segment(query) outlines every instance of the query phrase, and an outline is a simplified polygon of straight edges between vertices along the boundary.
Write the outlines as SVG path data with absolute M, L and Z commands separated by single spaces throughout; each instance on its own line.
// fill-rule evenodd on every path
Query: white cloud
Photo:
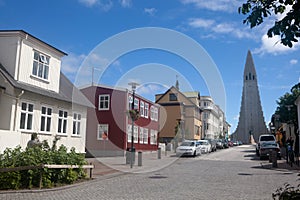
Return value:
M 255 36 L 247 29 L 241 29 L 237 26 L 233 24 L 225 23 L 218 23 L 214 20 L 198 18 L 190 18 L 188 21 L 188 25 L 194 28 L 204 28 L 215 33 L 222 35 L 227 34 L 233 36 L 237 38 L 254 38 Z
M 297 50 L 297 47 L 300 45 L 296 43 L 293 44 L 295 45 L 291 48 L 288 47 L 281 44 L 280 36 L 276 35 L 271 38 L 269 38 L 266 34 L 262 36 L 261 41 L 262 42 L 261 47 L 254 50 L 253 53 L 262 54 L 268 53 L 276 55 L 278 54 L 282 54 L 288 52 Z
M 240 1 L 236 0 L 215 0 L 211 1 L 201 0 L 182 0 L 180 1 L 184 4 L 194 4 L 197 8 L 201 9 L 205 9 L 213 11 L 217 11 L 232 12 L 237 12 L 237 8 L 243 4 Z
M 295 59 L 291 59 L 293 60 L 290 60 L 290 64 L 293 65 L 297 64 L 298 62 L 299 61 Z
M 152 16 L 154 16 L 157 11 L 157 9 L 153 8 L 144 8 L 144 12 Z
M 65 74 L 73 74 L 77 73 L 78 70 L 81 65 L 81 64 L 86 57 L 87 56 L 83 54 L 79 55 L 78 55 L 71 53 L 70 54 L 62 59 L 62 72 Z
M 120 3 L 122 7 L 127 8 L 128 8 L 132 6 L 132 0 L 119 0 Z
M 113 7 L 113 3 L 112 0 L 78 0 L 79 2 L 80 3 L 88 7 L 92 7 L 96 6 L 101 8 L 100 9 L 104 11 L 108 11 Z
M 191 18 L 190 20 L 189 18 L 189 23 L 188 23 L 191 27 L 198 28 L 208 28 L 212 26 L 215 22 L 214 20 L 210 20 L 198 18 Z

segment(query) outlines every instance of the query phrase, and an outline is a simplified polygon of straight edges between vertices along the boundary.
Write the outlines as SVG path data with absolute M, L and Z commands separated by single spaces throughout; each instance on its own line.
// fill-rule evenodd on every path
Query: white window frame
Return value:
M 157 131 L 152 129 L 150 131 L 150 144 L 152 145 L 156 145 L 157 143 Z
M 144 117 L 144 102 L 142 101 L 140 101 L 140 116 L 143 117 Z
M 134 109 L 140 110 L 139 109 L 139 99 L 138 98 L 134 98 Z
M 149 117 L 149 103 L 145 103 L 144 107 L 145 109 L 144 113 L 144 117 L 148 119 Z
M 72 135 L 75 136 L 80 136 L 81 134 L 81 121 L 82 117 L 81 113 L 75 112 L 73 114 L 73 120 Z
M 108 94 L 100 94 L 99 97 L 99 102 L 98 109 L 101 110 L 109 110 L 110 108 L 110 95 Z M 103 98 L 105 99 L 101 100 L 102 96 Z M 103 107 L 100 106 L 103 105 Z M 107 106 L 106 104 L 107 102 Z M 104 104 L 101 104 L 102 103 Z
M 158 108 L 156 107 L 154 107 L 154 121 L 158 121 Z
M 134 126 L 134 143 L 138 143 L 138 126 Z
M 46 105 L 42 105 L 41 107 L 40 114 L 41 115 L 40 122 L 40 132 L 45 133 L 50 133 L 51 131 L 51 127 L 52 117 L 53 109 L 50 107 Z M 45 113 L 43 113 L 43 108 L 45 108 Z M 42 123 L 43 121 L 44 119 L 44 124 Z
M 152 106 L 150 108 L 150 118 L 151 120 L 155 120 L 154 113 L 155 108 L 156 107 Z
M 148 128 L 144 128 L 143 131 L 143 136 L 144 134 L 143 138 L 143 142 L 144 144 L 148 144 L 149 131 Z
M 32 76 L 36 77 L 40 79 L 48 80 L 49 76 L 49 65 L 50 57 L 42 53 L 35 50 L 33 50 L 33 61 L 32 72 Z M 37 54 L 37 59 L 35 55 L 35 54 Z
M 108 140 L 109 130 L 109 124 L 98 124 L 97 140 Z M 104 133 L 106 133 L 106 137 L 103 137 Z
M 57 132 L 59 134 L 67 134 L 67 132 L 68 126 L 67 128 L 68 122 L 68 112 L 67 110 L 59 109 L 58 112 L 58 117 Z M 61 120 L 61 127 L 59 127 L 60 122 Z M 60 116 L 60 112 L 62 112 L 62 116 Z M 65 115 L 66 113 L 66 117 Z
M 127 127 L 127 142 L 131 142 L 132 129 L 132 125 L 128 124 Z
M 143 133 L 144 128 L 142 127 L 140 127 L 139 134 L 139 143 L 142 144 L 143 144 L 143 140 L 144 134 L 143 136 L 144 132 Z
M 132 104 L 133 98 L 130 94 L 128 97 L 128 110 L 131 110 L 132 108 Z
M 34 114 L 34 104 L 29 102 L 21 102 L 20 111 L 21 111 L 20 115 L 20 130 L 32 130 L 33 126 Z M 22 123 L 22 114 L 23 116 L 25 115 L 24 127 L 21 127 Z M 22 109 L 22 105 L 25 104 L 26 104 L 26 106 L 25 110 Z M 29 125 L 28 119 L 31 118 L 31 122 Z M 32 111 L 30 110 L 29 109 L 30 104 L 32 107 Z

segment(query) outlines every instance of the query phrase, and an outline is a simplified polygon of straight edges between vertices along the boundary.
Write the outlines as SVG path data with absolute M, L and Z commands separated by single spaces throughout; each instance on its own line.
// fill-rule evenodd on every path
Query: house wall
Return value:
M 57 144 L 59 146 L 62 144 L 68 148 L 75 147 L 76 151 L 81 153 L 85 153 L 85 143 L 86 121 L 86 116 L 87 114 L 86 107 L 73 104 L 56 100 L 43 96 L 25 91 L 21 98 L 17 101 L 16 119 L 13 117 L 7 118 L 11 120 L 7 124 L 12 124 L 16 123 L 15 129 L 6 130 L 1 128 L 0 136 L 6 140 L 0 140 L 2 152 L 6 148 L 13 148 L 19 145 L 23 148 L 26 148 L 27 144 L 31 137 L 31 133 L 38 133 L 38 137 L 40 141 L 47 140 L 51 147 L 53 139 L 57 135 L 61 137 Z M 21 105 L 22 102 L 34 103 L 33 122 L 33 126 L 32 130 L 24 130 L 20 129 L 20 125 Z M 51 124 L 51 128 L 50 132 L 40 132 L 41 114 L 41 106 L 46 106 L 52 108 Z M 67 134 L 62 134 L 57 132 L 58 128 L 58 109 L 63 109 L 68 112 L 67 127 Z M 80 129 L 80 135 L 72 135 L 73 125 L 73 112 L 79 113 L 81 114 Z M 2 98 L 3 95 L 1 95 L 1 113 L 2 111 L 2 100 L 6 101 L 6 105 L 12 105 L 9 113 L 14 113 L 14 104 L 16 100 L 12 98 Z
M 18 52 L 19 46 L 19 38 L 6 36 L 7 37 L 0 37 L 0 63 L 4 66 L 5 66 L 7 71 L 13 76 L 15 75 L 16 70 L 16 62 L 18 57 L 17 57 L 19 50 Z
M 20 66 L 18 78 L 17 80 L 49 90 L 57 92 L 59 92 L 60 69 L 61 62 L 59 57 L 52 52 L 39 46 L 35 45 L 36 44 L 29 42 L 31 41 L 24 40 L 22 44 L 21 51 L 22 56 L 20 60 Z M 49 66 L 49 73 L 48 80 L 43 80 L 36 77 L 32 76 L 32 70 L 33 62 L 34 50 L 42 53 L 50 57 Z

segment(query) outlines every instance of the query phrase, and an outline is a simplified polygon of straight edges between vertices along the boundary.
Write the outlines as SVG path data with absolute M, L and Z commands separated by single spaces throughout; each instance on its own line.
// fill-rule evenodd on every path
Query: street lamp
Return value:
M 136 120 L 134 116 L 132 115 L 131 114 L 132 126 L 131 140 L 131 144 L 130 161 L 130 166 L 132 169 L 133 165 L 133 156 L 135 156 L 134 151 L 133 153 L 134 147 L 134 121 Z M 134 104 L 135 92 L 136 88 L 139 84 L 135 82 L 131 82 L 127 84 L 132 87 L 132 102 L 131 107 L 133 113 L 134 110 Z

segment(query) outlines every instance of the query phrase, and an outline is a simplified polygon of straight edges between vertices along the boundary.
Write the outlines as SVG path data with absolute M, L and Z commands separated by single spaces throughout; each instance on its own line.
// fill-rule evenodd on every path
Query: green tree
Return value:
M 283 123 L 289 123 L 294 125 L 294 133 L 297 140 L 295 143 L 296 147 L 297 150 L 298 148 L 299 143 L 298 138 L 298 123 L 297 106 L 295 105 L 295 101 L 300 94 L 300 84 L 298 83 L 291 88 L 291 93 L 288 93 L 288 92 L 279 98 L 276 102 L 278 106 L 277 107 L 275 113 L 276 114 L 280 116 L 280 122 Z
M 298 42 L 298 38 L 300 37 L 300 0 L 246 0 L 248 1 L 238 8 L 238 12 L 248 16 L 243 21 L 244 24 L 250 25 L 250 28 L 256 27 L 264 22 L 264 20 L 272 15 L 282 14 L 286 12 L 285 16 L 281 19 L 275 21 L 273 26 L 269 29 L 267 33 L 268 37 L 272 37 L 275 35 L 280 35 L 281 39 L 281 43 L 286 46 L 292 47 L 294 42 Z M 292 9 L 288 10 L 288 8 L 290 5 Z

